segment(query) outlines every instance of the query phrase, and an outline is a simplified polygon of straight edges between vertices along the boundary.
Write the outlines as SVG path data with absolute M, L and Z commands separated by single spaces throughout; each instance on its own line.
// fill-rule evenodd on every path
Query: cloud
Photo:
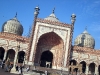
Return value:
M 89 28 L 91 31 L 100 32 L 100 21 L 98 22 L 93 22 L 90 26 Z
M 92 17 L 100 16 L 100 9 L 99 11 L 100 5 L 100 0 L 90 0 L 92 1 L 86 0 L 84 0 L 76 4 L 77 6 L 78 7 L 79 7 L 81 11 L 80 16 L 86 16 L 86 14 Z
M 98 0 L 93 3 L 100 4 L 100 1 Z

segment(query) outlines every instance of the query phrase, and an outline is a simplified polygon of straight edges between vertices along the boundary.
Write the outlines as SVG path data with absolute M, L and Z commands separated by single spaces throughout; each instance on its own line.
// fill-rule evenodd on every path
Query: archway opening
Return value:
M 92 74 L 96 73 L 95 72 L 95 63 L 91 63 L 89 66 L 89 72 Z
M 77 61 L 75 60 L 71 60 L 70 63 L 70 65 L 77 65 Z
M 44 51 L 41 56 L 40 62 L 40 66 L 43 67 L 51 68 L 52 66 L 53 55 L 52 52 L 51 53 L 48 49 L 47 51 Z
M 24 51 L 20 51 L 19 53 L 18 51 L 18 63 L 23 63 L 24 59 L 25 53 Z
M 87 62 L 83 61 L 79 63 L 82 64 L 82 72 L 85 73 L 86 69 L 86 63 Z
M 4 48 L 0 47 L 0 59 L 3 60 L 4 55 L 5 51 Z
M 9 59 L 11 63 L 12 62 L 14 61 L 15 54 L 15 51 L 13 49 L 9 49 L 7 52 L 6 60 Z

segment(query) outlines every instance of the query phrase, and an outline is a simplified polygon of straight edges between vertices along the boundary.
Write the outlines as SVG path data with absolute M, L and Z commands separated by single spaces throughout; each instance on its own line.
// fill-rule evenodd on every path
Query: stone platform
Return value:
M 18 74 L 12 74 L 14 73 L 5 72 L 5 70 L 0 68 L 0 75 L 20 75 Z

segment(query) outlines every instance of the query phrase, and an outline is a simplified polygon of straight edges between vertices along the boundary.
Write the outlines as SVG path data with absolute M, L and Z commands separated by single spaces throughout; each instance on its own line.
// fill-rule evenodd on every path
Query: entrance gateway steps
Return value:
M 24 70 L 23 75 L 47 75 L 46 73 L 47 71 L 48 75 L 70 75 L 69 74 L 69 72 L 67 71 L 65 71 L 54 69 L 49 68 L 41 67 L 36 66 L 36 67 L 31 66 L 30 69 L 31 70 L 27 72 L 25 71 Z

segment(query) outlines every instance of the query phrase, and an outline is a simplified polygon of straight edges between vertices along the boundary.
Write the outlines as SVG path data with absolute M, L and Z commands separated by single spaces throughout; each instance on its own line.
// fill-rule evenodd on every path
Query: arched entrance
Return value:
M 48 50 L 46 51 L 44 51 L 41 56 L 40 62 L 40 66 L 43 67 L 47 67 L 51 68 L 52 66 L 53 54 Z
M 15 54 L 15 51 L 13 49 L 9 49 L 7 52 L 6 60 L 9 59 L 11 63 L 12 62 L 14 61 Z
M 92 74 L 96 73 L 95 72 L 95 63 L 90 63 L 89 68 L 89 72 Z
M 78 68 L 72 68 L 77 65 L 77 61 L 76 60 L 72 60 L 71 59 L 70 64 L 69 72 L 77 72 Z
M 82 64 L 82 73 L 85 73 L 86 69 L 86 63 L 87 62 L 83 61 L 79 63 Z
M 3 60 L 4 55 L 5 51 L 4 48 L 0 47 L 0 59 Z
M 70 63 L 70 65 L 77 65 L 77 61 L 75 60 L 71 60 Z
M 20 51 L 19 53 L 18 51 L 18 63 L 23 63 L 24 59 L 25 53 L 24 51 Z
M 52 65 L 53 66 L 59 66 L 60 67 L 64 64 L 61 62 L 65 61 L 63 59 L 64 51 L 63 47 L 64 49 L 63 44 L 63 40 L 59 37 L 61 36 L 59 36 L 55 33 L 53 32 L 49 32 L 51 33 L 48 33 L 41 35 L 39 39 L 37 44 L 36 51 L 34 59 L 34 64 L 35 62 L 37 66 L 37 64 L 47 67 L 45 65 L 41 65 L 43 64 L 39 62 L 42 62 L 39 60 L 43 59 L 40 57 L 44 55 L 49 52 L 52 52 L 51 55 L 52 60 L 51 59 L 49 60 L 49 57 L 48 60 L 50 61 L 52 61 L 51 66 Z M 46 53 L 44 52 L 46 51 Z M 45 59 L 47 59 L 46 57 Z M 56 58 L 53 58 L 54 57 Z

